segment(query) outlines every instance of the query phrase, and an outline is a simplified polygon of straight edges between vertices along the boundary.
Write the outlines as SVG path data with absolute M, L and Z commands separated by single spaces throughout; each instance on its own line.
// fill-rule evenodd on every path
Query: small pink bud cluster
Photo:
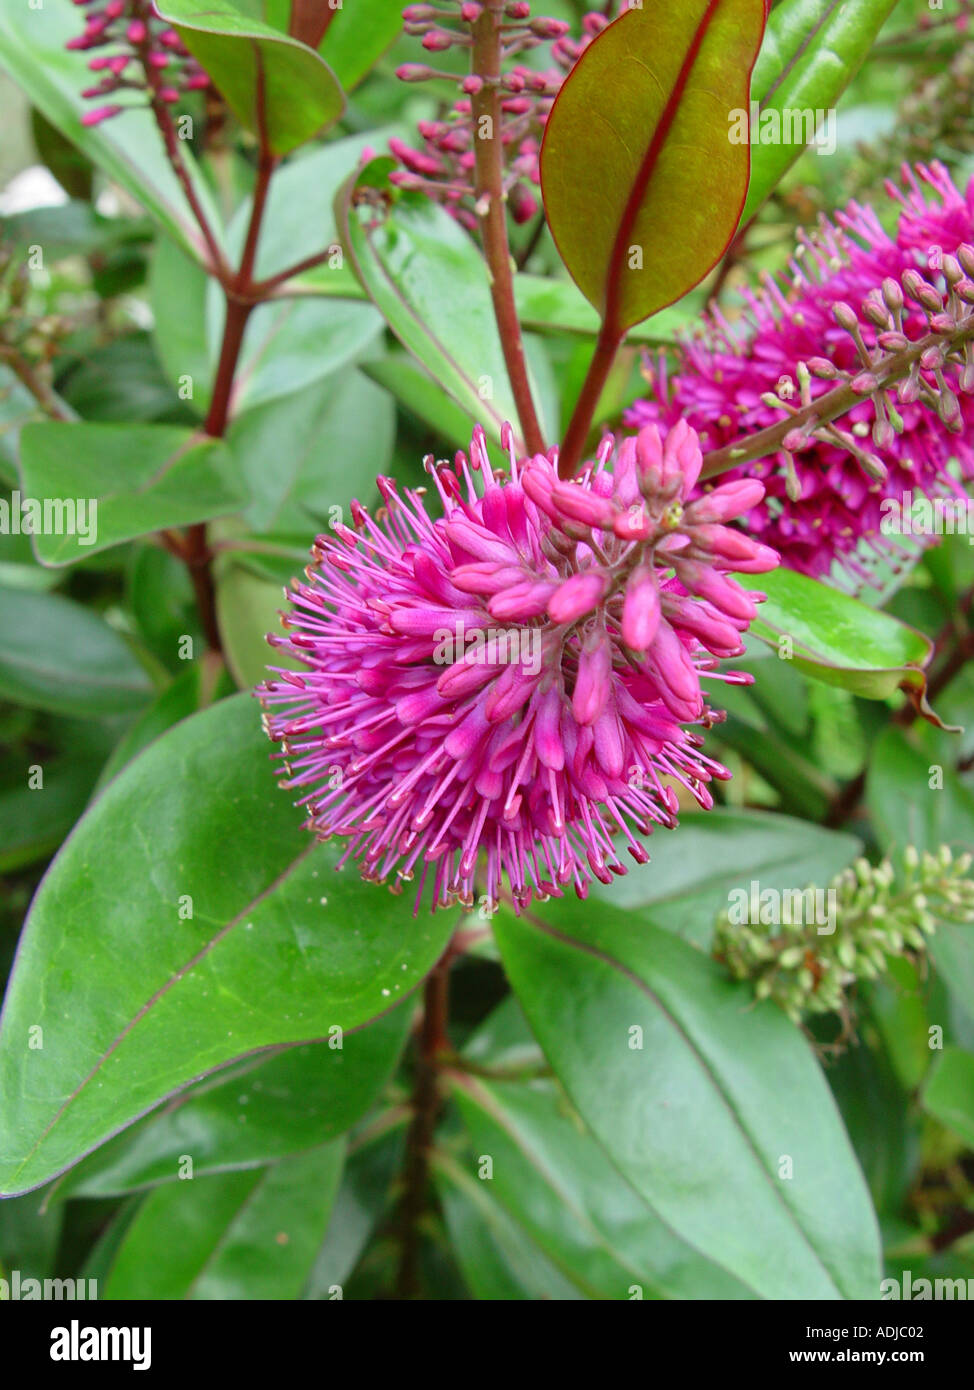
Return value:
M 508 4 L 502 49 L 505 58 L 548 41 L 554 66 L 543 70 L 516 64 L 495 80 L 501 96 L 501 127 L 498 133 L 505 153 L 504 191 L 515 223 L 528 222 L 539 211 L 539 155 L 544 126 L 557 92 L 580 54 L 609 21 L 601 12 L 584 16 L 582 38 L 572 39 L 564 22 L 545 19 L 529 20 L 529 6 L 522 3 Z M 391 175 L 391 181 L 401 187 L 421 191 L 444 203 L 454 216 L 471 231 L 479 225 L 474 208 L 475 124 L 471 99 L 483 90 L 486 78 L 472 73 L 459 82 L 463 94 L 444 119 L 422 121 L 417 128 L 424 144 L 416 150 L 400 139 L 390 140 L 390 149 L 404 167 Z M 442 27 L 443 12 L 426 5 L 412 5 L 404 12 L 407 33 L 422 34 L 426 49 L 471 44 L 470 28 L 483 12 L 480 3 L 465 3 L 457 12 L 458 29 Z M 397 72 L 401 79 L 414 82 L 442 75 L 420 64 L 405 64 Z
M 89 61 L 89 68 L 101 76 L 97 84 L 82 91 L 84 99 L 102 101 L 126 90 L 150 93 L 151 100 L 167 106 L 175 104 L 185 92 L 204 89 L 209 85 L 209 78 L 189 54 L 177 32 L 163 23 L 155 13 L 150 0 L 108 0 L 105 4 L 91 0 L 73 0 L 86 8 L 86 27 L 82 34 L 68 41 L 66 47 L 73 51 L 112 48 L 112 53 L 100 53 Z M 82 118 L 82 125 L 93 126 L 120 113 L 126 107 L 116 102 L 109 102 L 88 110 Z
M 706 451 L 732 451 L 745 437 L 779 425 L 788 414 L 800 417 L 773 452 L 741 468 L 766 482 L 766 498 L 747 518 L 748 529 L 772 545 L 791 569 L 873 584 L 877 563 L 899 565 L 913 553 L 883 526 L 887 502 L 922 493 L 931 498 L 964 497 L 963 481 L 974 479 L 974 179 L 962 195 L 943 165 L 903 168 L 904 190 L 888 184 L 887 191 L 900 207 L 899 225 L 889 234 L 873 208 L 854 203 L 811 235 L 801 233 L 788 284 L 767 277 L 760 293 L 745 292 L 748 312 L 734 323 L 714 308 L 696 336 L 679 347 L 675 371 L 661 355 L 653 376 L 654 398 L 634 403 L 625 418 L 630 427 L 685 418 L 696 428 Z M 842 417 L 829 421 L 815 406 L 838 387 L 852 397 Z

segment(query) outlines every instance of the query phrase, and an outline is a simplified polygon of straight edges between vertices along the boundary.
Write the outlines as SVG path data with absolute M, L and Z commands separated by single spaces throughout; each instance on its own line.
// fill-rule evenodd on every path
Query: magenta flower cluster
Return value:
M 751 479 L 726 483 L 691 501 L 702 465 L 698 437 L 683 421 L 664 436 L 652 425 L 614 449 L 611 438 L 576 480 L 559 481 L 556 450 L 518 462 L 512 453 L 510 474 L 492 472 L 482 430 L 452 467 L 426 462 L 443 514 L 431 516 L 423 489 L 401 493 L 391 479 L 378 480 L 385 506 L 374 516 L 355 503 L 354 525 L 317 540 L 307 582 L 294 586 L 284 635 L 268 639 L 304 670 L 278 669 L 260 691 L 268 734 L 281 743 L 288 788 L 298 792 L 315 835 L 349 837 L 344 859 L 358 859 L 363 876 L 376 882 L 417 880 L 416 905 L 429 882 L 434 906 L 474 902 L 475 881 L 496 905 L 506 878 L 515 907 L 572 887 L 584 898 L 593 877 L 605 883 L 625 872 L 620 847 L 640 864 L 649 858 L 639 837 L 676 822 L 681 786 L 704 808 L 713 804 L 706 784 L 729 773 L 703 753 L 699 726 L 715 720 L 701 690 L 701 676 L 745 682 L 739 673 L 716 670 L 721 660 L 738 655 L 761 596 L 741 586 L 728 572 L 763 572 L 777 565 L 776 554 L 726 523 L 759 505 L 763 484 Z
M 531 20 L 529 6 L 517 0 L 505 8 L 509 23 L 507 46 L 510 52 L 549 40 L 551 64 L 543 69 L 518 64 L 504 71 L 499 80 L 502 121 L 499 133 L 505 156 L 504 189 L 512 217 L 517 224 L 527 222 L 539 212 L 539 157 L 545 122 L 559 89 L 581 53 L 610 21 L 597 11 L 583 17 L 581 38 L 571 38 L 566 22 L 546 19 Z M 469 230 L 477 229 L 474 201 L 475 130 L 471 97 L 483 87 L 483 78 L 473 74 L 459 82 L 463 93 L 443 119 L 421 121 L 417 128 L 423 144 L 417 149 L 397 138 L 389 141 L 390 150 L 404 166 L 389 177 L 401 187 L 421 191 L 441 202 Z M 436 22 L 443 14 L 427 5 L 412 5 L 404 11 L 407 31 L 422 35 L 422 43 L 432 52 L 465 40 L 467 35 Z M 418 64 L 406 64 L 398 70 L 403 80 L 424 80 L 437 74 Z M 476 21 L 482 9 L 477 3 L 462 4 L 458 18 L 466 26 Z
M 880 321 L 861 311 L 887 282 L 913 287 L 901 321 L 906 338 L 916 340 L 929 328 L 923 305 L 924 283 L 942 292 L 941 255 L 954 255 L 963 243 L 974 243 L 974 179 L 963 197 L 942 165 L 904 170 L 904 191 L 887 185 L 900 210 L 896 232 L 886 233 L 874 209 L 854 203 L 811 236 L 802 235 L 786 287 L 768 277 L 762 293 L 745 292 L 749 313 L 733 326 L 715 309 L 700 333 L 682 347 L 672 372 L 662 355 L 651 375 L 652 398 L 637 402 L 624 417 L 631 427 L 686 418 L 697 430 L 705 450 L 718 449 L 782 420 L 782 412 L 767 396 L 795 397 L 799 363 L 825 359 L 846 374 L 861 371 L 855 335 L 871 350 L 883 341 Z M 783 450 L 725 476 L 759 476 L 766 484 L 766 498 L 746 517 L 748 529 L 779 551 L 786 566 L 818 577 L 829 574 L 835 561 L 858 580 L 869 579 L 874 559 L 897 560 L 896 539 L 880 534 L 884 500 L 922 494 L 932 498 L 963 493 L 950 468 L 955 462 L 963 478 L 974 476 L 974 385 L 961 366 L 940 367 L 935 355 L 920 373 L 931 397 L 950 402 L 950 425 L 913 389 L 899 393 L 898 428 L 874 429 L 875 404 L 864 398 L 843 421 L 845 438 L 811 438 L 793 455 Z M 847 305 L 858 320 L 854 335 L 835 318 L 849 315 Z M 829 379 L 812 379 L 813 398 L 831 389 Z M 874 475 L 862 467 L 861 445 Z
M 98 54 L 89 61 L 89 69 L 100 75 L 98 83 L 82 92 L 84 98 L 103 102 L 82 115 L 82 125 L 94 126 L 126 109 L 123 104 L 106 100 L 125 90 L 149 91 L 152 100 L 168 105 L 178 102 L 185 92 L 203 89 L 209 85 L 209 78 L 187 51 L 178 33 L 162 21 L 152 7 L 151 0 L 109 0 L 105 3 L 95 3 L 91 0 L 73 0 L 86 8 L 84 33 L 66 43 L 68 49 L 85 51 L 111 48 L 112 52 Z

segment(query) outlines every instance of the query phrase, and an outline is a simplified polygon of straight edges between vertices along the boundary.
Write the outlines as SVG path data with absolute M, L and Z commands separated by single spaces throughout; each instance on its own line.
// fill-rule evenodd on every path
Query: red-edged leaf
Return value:
M 547 122 L 541 157 L 542 190 L 548 220 L 559 251 L 574 279 L 611 328 L 620 332 L 677 299 L 699 282 L 719 259 L 736 230 L 748 187 L 749 147 L 730 140 L 732 110 L 748 106 L 750 75 L 766 25 L 766 0 L 645 0 L 607 27 L 586 50 L 561 89 Z

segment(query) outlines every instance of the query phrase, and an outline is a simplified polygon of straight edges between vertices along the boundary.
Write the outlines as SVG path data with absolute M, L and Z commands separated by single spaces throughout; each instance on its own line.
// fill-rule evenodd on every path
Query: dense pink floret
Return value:
M 702 735 L 683 726 L 712 722 L 699 680 L 724 658 L 738 655 L 759 595 L 743 588 L 727 572 L 762 572 L 775 566 L 777 555 L 725 524 L 760 501 L 761 483 L 732 481 L 688 504 L 702 462 L 695 432 L 680 423 L 663 438 L 653 425 L 612 452 L 612 440 L 576 481 L 559 481 L 556 452 L 513 463 L 510 475 L 492 474 L 481 431 L 453 469 L 427 462 L 443 511 L 432 517 L 421 490 L 400 494 L 390 479 L 379 480 L 385 506 L 374 518 L 355 503 L 355 526 L 318 539 L 307 582 L 294 586 L 286 636 L 268 639 L 307 670 L 280 670 L 259 691 L 269 735 L 283 744 L 288 788 L 296 790 L 318 837 L 343 836 L 366 878 L 431 881 L 435 905 L 473 901 L 476 881 L 494 904 L 506 879 L 516 906 L 571 886 L 584 897 L 593 876 L 605 882 L 624 871 L 619 845 L 640 863 L 648 857 L 639 837 L 676 822 L 679 785 L 709 808 L 708 781 L 729 774 L 701 752 Z

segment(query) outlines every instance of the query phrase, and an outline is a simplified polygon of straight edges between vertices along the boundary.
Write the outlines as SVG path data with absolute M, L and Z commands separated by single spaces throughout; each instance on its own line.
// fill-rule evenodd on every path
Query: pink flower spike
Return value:
M 512 461 L 510 472 L 493 472 L 478 432 L 471 453 L 451 466 L 429 462 L 430 494 L 379 480 L 383 506 L 374 516 L 355 504 L 350 527 L 317 538 L 305 581 L 295 583 L 284 635 L 270 639 L 279 656 L 301 671 L 274 667 L 259 693 L 286 789 L 305 809 L 308 827 L 319 838 L 341 837 L 366 878 L 378 882 L 416 880 L 416 906 L 426 887 L 436 908 L 508 891 L 517 912 L 535 896 L 559 895 L 571 887 L 583 898 L 593 878 L 608 881 L 623 871 L 622 843 L 639 863 L 647 857 L 639 841 L 657 824 L 675 825 L 679 805 L 671 782 L 681 782 L 704 808 L 712 801 L 705 784 L 723 771 L 700 751 L 701 734 L 682 725 L 713 720 L 701 692 L 700 674 L 714 669 L 714 659 L 740 650 L 741 619 L 724 611 L 747 597 L 715 568 L 714 535 L 687 520 L 680 475 L 675 493 L 646 495 L 647 538 L 628 541 L 564 515 L 555 497 L 557 452 Z M 614 454 L 608 440 L 593 466 L 570 488 L 617 509 L 633 491 L 632 448 Z M 676 459 L 689 438 L 685 430 L 670 454 Z M 629 783 L 634 765 L 645 774 Z M 443 514 L 426 510 L 432 498 Z

